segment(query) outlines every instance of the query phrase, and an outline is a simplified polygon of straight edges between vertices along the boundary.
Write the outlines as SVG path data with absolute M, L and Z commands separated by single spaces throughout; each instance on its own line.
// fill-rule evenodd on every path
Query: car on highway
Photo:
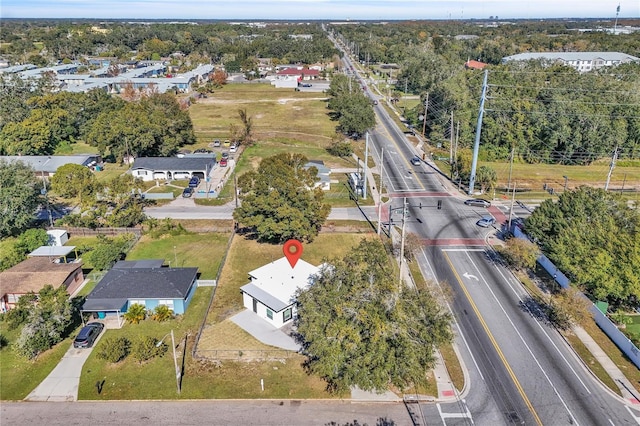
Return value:
M 414 156 L 411 160 L 411 164 L 415 166 L 417 166 L 421 165 L 422 161 L 418 156 Z
M 221 167 L 227 167 L 228 163 L 228 161 L 227 157 L 224 157 L 220 160 L 219 165 Z
M 74 340 L 73 344 L 74 348 L 88 348 L 92 347 L 95 341 L 100 334 L 104 328 L 104 324 L 97 322 L 91 322 L 84 326 Z
M 301 84 L 301 87 L 312 87 L 312 84 L 310 83 L 305 83 Z
M 489 201 L 482 199 L 469 199 L 463 202 L 466 205 L 481 207 L 490 207 L 491 203 Z
M 476 222 L 476 225 L 486 228 L 493 225 L 496 221 L 495 218 L 489 215 L 485 215 L 487 216 L 482 216 L 482 218 Z
M 194 191 L 194 188 L 190 187 L 186 187 L 188 188 L 184 188 L 182 195 L 183 198 L 189 198 L 193 195 Z

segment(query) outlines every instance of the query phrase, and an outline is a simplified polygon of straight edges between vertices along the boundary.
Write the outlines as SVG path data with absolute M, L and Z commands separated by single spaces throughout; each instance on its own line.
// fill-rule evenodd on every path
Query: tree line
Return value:
M 521 21 L 511 25 L 484 26 L 474 23 L 457 22 L 453 23 L 419 22 L 378 25 L 346 25 L 331 29 L 338 32 L 362 62 L 373 64 L 373 71 L 397 80 L 395 97 L 402 96 L 398 91 L 420 94 L 420 103 L 413 108 L 405 108 L 403 114 L 408 123 L 421 129 L 425 114 L 426 134 L 434 143 L 447 147 L 450 140 L 457 136 L 460 148 L 470 148 L 474 142 L 482 85 L 483 71 L 465 69 L 463 65 L 469 58 L 489 63 L 488 89 L 481 138 L 481 160 L 508 159 L 513 148 L 518 160 L 534 163 L 588 164 L 596 159 L 611 156 L 616 147 L 620 158 L 638 158 L 640 154 L 640 89 L 640 64 L 626 64 L 581 74 L 569 67 L 535 61 L 500 64 L 503 57 L 523 52 L 541 51 L 617 51 L 632 54 L 640 52 L 640 32 L 624 35 L 613 35 L 602 31 L 580 32 L 575 28 L 594 27 L 598 22 L 539 22 Z M 382 63 L 397 63 L 400 70 L 383 69 L 377 66 Z
M 23 80 L 15 76 L 7 78 L 0 76 L 0 110 L 9 112 L 0 119 L 0 155 L 46 155 L 71 151 L 74 143 L 81 141 L 97 148 L 101 155 L 110 156 L 116 161 L 120 161 L 126 156 L 167 156 L 175 154 L 180 146 L 196 142 L 192 123 L 187 111 L 182 108 L 174 95 L 153 93 L 143 96 L 139 100 L 128 102 L 97 89 L 86 93 L 59 92 L 55 93 L 48 92 L 44 82 L 36 83 L 36 89 L 32 93 L 28 88 L 34 81 Z

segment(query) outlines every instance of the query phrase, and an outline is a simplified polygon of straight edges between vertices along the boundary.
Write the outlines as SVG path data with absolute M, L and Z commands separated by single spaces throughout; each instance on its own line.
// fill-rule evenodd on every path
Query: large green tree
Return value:
M 29 166 L 20 161 L 12 162 L 7 162 L 0 159 L 0 238 L 17 234 L 28 227 L 34 221 L 34 213 L 39 202 L 39 196 L 37 190 L 37 180 L 34 170 Z
M 241 206 L 234 211 L 234 220 L 251 229 L 263 241 L 278 243 L 294 238 L 311 242 L 317 235 L 330 210 L 330 206 L 323 203 L 324 194 L 320 188 L 314 188 L 317 178 L 317 169 L 304 167 L 308 161 L 303 155 L 283 153 L 262 160 L 257 170 L 243 174 L 238 180 L 239 197 L 243 200 Z
M 363 239 L 359 245 L 351 250 L 343 259 L 330 259 L 321 270 L 314 284 L 297 295 L 298 312 L 297 319 L 297 328 L 303 340 L 303 351 L 308 357 L 307 365 L 310 371 L 321 376 L 327 381 L 329 390 L 341 392 L 355 385 L 366 390 L 384 391 L 393 386 L 402 389 L 426 382 L 426 373 L 435 363 L 434 352 L 439 345 L 451 341 L 450 316 L 443 312 L 436 300 L 425 290 L 417 290 L 403 285 L 399 286 L 390 258 L 379 240 Z
M 375 125 L 375 114 L 372 107 L 370 99 L 362 92 L 357 82 L 349 77 L 344 75 L 337 75 L 331 80 L 329 91 L 330 99 L 328 105 L 333 112 L 331 117 L 339 122 L 338 129 L 343 133 L 349 135 L 356 133 L 360 135 Z
M 70 163 L 59 167 L 51 180 L 51 189 L 61 197 L 70 198 L 78 197 L 81 204 L 86 202 L 94 197 L 99 185 L 95 176 L 90 169 L 82 165 Z
M 575 284 L 598 300 L 606 300 L 613 306 L 637 306 L 640 295 L 640 214 L 637 209 L 632 209 L 627 206 L 625 199 L 616 194 L 595 188 L 581 187 L 576 190 L 562 193 L 556 203 L 551 200 L 544 201 L 526 221 L 526 231 L 540 244 L 542 249 L 554 262 Z

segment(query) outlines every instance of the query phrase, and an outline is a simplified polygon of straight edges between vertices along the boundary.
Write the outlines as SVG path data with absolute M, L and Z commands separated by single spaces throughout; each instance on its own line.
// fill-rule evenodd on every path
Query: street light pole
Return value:
M 562 192 L 566 192 L 567 190 L 568 180 L 568 176 L 564 175 L 563 177 L 565 181 L 564 184 L 564 191 Z
M 165 335 L 156 345 L 157 348 L 162 344 L 165 338 L 170 335 L 171 337 L 172 346 L 174 362 L 176 381 L 176 385 L 178 394 L 182 393 L 181 392 L 181 386 L 180 382 L 181 376 L 181 372 L 178 366 L 177 357 L 175 347 L 174 333 L 172 328 L 169 334 Z

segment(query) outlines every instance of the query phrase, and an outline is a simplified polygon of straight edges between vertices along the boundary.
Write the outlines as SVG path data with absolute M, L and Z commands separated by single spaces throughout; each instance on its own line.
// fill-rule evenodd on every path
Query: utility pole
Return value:
M 508 231 L 511 232 L 511 227 L 512 215 L 515 198 L 516 183 L 514 181 L 513 193 L 512 191 L 512 196 L 509 213 L 508 227 Z
M 454 133 L 454 122 L 453 111 L 451 111 L 450 130 L 450 159 L 449 157 L 450 172 L 451 180 L 453 177 L 453 155 Z
M 405 234 L 406 210 L 407 210 L 406 197 L 404 197 L 403 200 L 402 221 L 401 236 L 401 243 L 400 260 L 399 285 L 400 289 L 402 284 L 402 279 L 404 260 L 404 256 Z
M 473 154 L 471 171 L 468 194 L 473 196 L 474 187 L 475 183 L 478 153 L 479 149 L 481 129 L 483 117 L 487 88 L 488 70 L 485 70 L 484 75 L 478 118 L 475 137 Z
M 423 137 L 427 138 L 426 137 L 425 133 L 426 129 L 426 124 L 428 105 L 429 97 L 429 93 L 427 93 L 426 96 L 425 104 L 425 108 L 423 120 L 423 127 L 422 131 Z
M 608 189 L 613 170 L 614 169 L 618 154 L 618 148 L 616 145 L 616 147 L 613 154 L 611 164 L 610 162 L 610 167 L 605 185 L 604 190 L 607 191 Z
M 515 147 L 512 147 L 511 155 L 510 160 L 510 164 L 508 181 L 507 194 L 510 189 L 510 185 L 512 176 L 512 172 L 514 157 L 515 151 Z
M 618 17 L 620 10 L 620 3 L 617 7 L 616 12 L 616 17 L 614 27 L 614 35 L 616 35 L 617 31 L 617 27 Z
M 382 200 L 381 202 L 382 196 L 383 185 L 384 157 L 384 148 L 382 148 L 381 152 L 381 156 L 380 165 L 381 163 L 380 176 L 379 194 L 378 207 L 378 214 L 377 235 L 379 236 L 381 233 L 381 222 L 382 204 Z
M 368 168 L 367 167 L 369 139 L 369 133 L 368 130 L 365 134 L 365 154 L 363 170 L 364 177 L 363 178 L 363 194 L 362 198 L 365 199 L 367 198 L 367 172 Z

